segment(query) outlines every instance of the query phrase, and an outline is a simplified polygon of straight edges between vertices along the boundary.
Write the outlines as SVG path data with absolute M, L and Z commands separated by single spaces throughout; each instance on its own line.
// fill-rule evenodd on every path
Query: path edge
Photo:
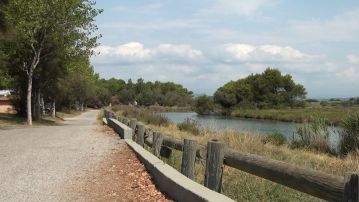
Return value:
M 153 180 L 157 186 L 160 191 L 166 194 L 171 198 L 176 201 L 192 201 L 215 202 L 219 202 L 217 201 L 226 202 L 233 202 L 233 200 L 222 194 L 215 192 L 192 180 L 183 175 L 173 168 L 165 163 L 130 139 L 125 139 L 126 144 L 132 149 L 141 162 L 145 165 L 146 169 L 150 172 Z

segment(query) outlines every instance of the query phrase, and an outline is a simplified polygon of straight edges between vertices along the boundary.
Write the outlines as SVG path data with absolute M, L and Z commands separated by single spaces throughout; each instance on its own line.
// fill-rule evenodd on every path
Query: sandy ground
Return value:
M 151 190 L 148 193 L 144 192 L 146 196 L 151 195 L 151 197 L 142 197 L 143 201 L 162 201 L 166 200 L 164 196 L 156 190 L 149 176 L 142 165 L 128 148 L 125 143 L 102 126 L 95 124 L 98 111 L 89 111 L 79 116 L 65 120 L 64 125 L 15 129 L 7 130 L 0 130 L 0 201 L 137 201 L 137 190 Z

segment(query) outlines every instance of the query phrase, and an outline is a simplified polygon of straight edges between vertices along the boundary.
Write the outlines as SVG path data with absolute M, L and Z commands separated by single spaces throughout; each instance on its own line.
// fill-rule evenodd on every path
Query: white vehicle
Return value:
M 6 97 L 11 95 L 11 91 L 9 90 L 0 90 L 0 96 L 5 96 Z

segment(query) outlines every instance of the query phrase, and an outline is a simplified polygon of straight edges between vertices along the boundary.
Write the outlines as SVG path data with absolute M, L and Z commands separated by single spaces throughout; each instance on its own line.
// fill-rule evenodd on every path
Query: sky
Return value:
M 293 0 L 180 0 L 98 0 L 96 6 L 105 11 L 96 18 L 96 23 L 102 36 L 99 47 L 95 48 L 96 55 L 91 58 L 92 64 L 101 77 L 108 79 L 113 77 L 127 80 L 131 78 L 135 81 L 139 78 L 149 81 L 171 81 L 181 84 L 196 94 L 206 94 L 211 95 L 219 87 L 231 80 L 237 80 L 245 77 L 253 73 L 261 73 L 268 67 L 277 68 L 284 74 L 291 74 L 295 82 L 303 84 L 307 91 L 307 97 L 316 98 L 349 97 L 359 97 L 359 0 L 317 0 L 313 1 Z

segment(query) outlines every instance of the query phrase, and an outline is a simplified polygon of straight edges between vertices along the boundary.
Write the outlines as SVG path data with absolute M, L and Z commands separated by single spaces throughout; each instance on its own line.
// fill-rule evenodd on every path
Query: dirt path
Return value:
M 144 168 L 124 143 L 114 135 L 105 134 L 102 127 L 95 124 L 98 111 L 90 111 L 76 117 L 67 119 L 63 126 L 56 126 L 40 127 L 5 130 L 0 130 L 0 201 L 127 201 L 132 199 L 131 192 L 135 190 L 132 182 L 146 179 L 146 174 L 148 182 L 147 188 L 153 188 L 154 196 L 147 201 L 165 200 L 163 196 L 157 192 Z M 138 170 L 142 169 L 141 173 L 126 169 L 126 165 L 130 161 L 139 166 Z M 138 177 L 128 178 L 132 175 Z M 132 186 L 131 190 L 127 189 Z

